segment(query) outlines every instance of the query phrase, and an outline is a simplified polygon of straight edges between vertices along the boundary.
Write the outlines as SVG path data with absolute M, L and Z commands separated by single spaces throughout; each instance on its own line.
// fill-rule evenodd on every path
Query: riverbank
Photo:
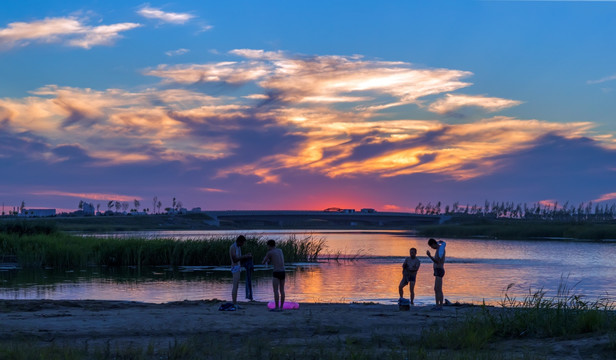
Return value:
M 231 312 L 218 310 L 222 300 L 187 301 L 159 304 L 134 302 L 86 300 L 76 301 L 26 300 L 20 301 L 0 300 L 0 358 L 29 358 L 29 354 L 36 354 L 38 358 L 58 358 L 73 359 L 96 358 L 158 359 L 162 358 L 185 359 L 233 358 L 242 359 L 277 358 L 312 359 L 320 358 L 341 359 L 398 358 L 451 359 L 467 358 L 504 359 L 556 359 L 603 358 L 614 355 L 615 338 L 610 334 L 592 333 L 577 336 L 506 339 L 491 340 L 482 345 L 469 348 L 450 347 L 445 337 L 438 337 L 439 327 L 455 327 L 487 309 L 495 315 L 505 310 L 501 308 L 486 308 L 475 306 L 447 306 L 441 311 L 433 311 L 429 306 L 412 307 L 410 311 L 400 311 L 397 305 L 363 304 L 300 304 L 299 310 L 287 310 L 279 313 L 269 312 L 264 302 L 241 303 L 242 309 Z
M 616 222 L 578 222 L 518 219 L 489 219 L 478 217 L 458 217 L 451 219 L 448 223 L 436 225 L 426 225 L 417 228 L 417 235 L 427 237 L 452 238 L 473 238 L 519 240 L 536 240 L 581 241 L 605 241 L 612 242 L 616 241 Z
M 58 230 L 67 232 L 90 233 L 132 232 L 153 231 L 209 230 L 215 231 L 244 230 L 275 230 L 290 229 L 325 230 L 411 230 L 413 226 L 403 223 L 374 224 L 359 222 L 338 222 L 307 218 L 291 222 L 285 221 L 274 215 L 266 221 L 247 221 L 239 223 L 231 221 L 215 221 L 205 213 L 189 213 L 187 214 L 153 214 L 142 216 L 123 215 L 105 216 L 62 216 L 42 218 L 32 218 L 0 217 L 0 225 L 14 223 L 26 223 L 32 226 L 53 227 Z

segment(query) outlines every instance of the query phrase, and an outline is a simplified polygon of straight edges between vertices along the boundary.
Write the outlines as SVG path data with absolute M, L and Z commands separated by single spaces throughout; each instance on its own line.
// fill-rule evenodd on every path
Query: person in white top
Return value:
M 252 258 L 252 254 L 249 253 L 242 256 L 241 247 L 245 244 L 246 240 L 245 236 L 240 235 L 233 244 L 229 247 L 229 253 L 231 261 L 231 272 L 233 277 L 232 300 L 234 305 L 238 308 L 237 301 L 237 294 L 239 285 L 241 270 L 241 265 L 240 263 L 242 260 Z
M 445 274 L 444 264 L 445 262 L 445 249 L 446 243 L 443 241 L 437 241 L 431 237 L 428 242 L 428 244 L 431 248 L 436 250 L 434 257 L 433 257 L 428 249 L 427 256 L 432 260 L 433 264 L 434 273 L 435 279 L 435 285 L 434 289 L 435 293 L 435 298 L 436 306 L 432 309 L 437 310 L 441 310 L 444 302 L 444 298 L 442 286 L 443 284 L 443 278 Z

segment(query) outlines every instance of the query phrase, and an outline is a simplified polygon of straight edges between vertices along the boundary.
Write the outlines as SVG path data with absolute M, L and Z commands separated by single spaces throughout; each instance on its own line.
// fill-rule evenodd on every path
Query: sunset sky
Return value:
M 0 200 L 8 210 L 24 201 L 28 208 L 76 209 L 80 199 L 105 208 L 108 200 L 139 201 L 150 209 L 155 195 L 168 207 L 175 196 L 186 208 L 223 209 L 275 209 L 374 208 L 381 211 L 412 211 L 419 202 L 482 204 L 486 201 L 613 204 L 616 195 L 616 1 L 201 1 L 145 2 L 108 0 L 4 1 L 0 6 Z

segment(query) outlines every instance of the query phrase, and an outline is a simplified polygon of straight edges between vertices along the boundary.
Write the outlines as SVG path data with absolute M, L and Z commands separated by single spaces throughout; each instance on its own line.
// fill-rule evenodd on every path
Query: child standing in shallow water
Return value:
M 399 289 L 400 301 L 404 298 L 403 293 L 403 288 L 409 283 L 410 295 L 410 301 L 411 305 L 414 305 L 414 299 L 415 295 L 414 290 L 416 279 L 417 272 L 420 266 L 420 260 L 416 257 L 417 251 L 415 248 L 412 248 L 408 251 L 410 256 L 406 258 L 402 266 L 403 270 L 402 271 L 403 277 L 399 285 Z

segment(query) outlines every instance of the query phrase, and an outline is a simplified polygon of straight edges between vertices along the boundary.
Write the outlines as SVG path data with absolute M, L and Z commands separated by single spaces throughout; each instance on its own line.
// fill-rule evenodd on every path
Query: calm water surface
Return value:
M 497 304 L 503 297 L 505 288 L 514 283 L 507 294 L 519 298 L 542 288 L 552 297 L 564 280 L 575 294 L 585 296 L 589 301 L 603 297 L 616 298 L 616 265 L 616 243 L 483 240 L 469 239 L 442 239 L 447 241 L 447 259 L 444 286 L 445 297 L 451 301 Z M 289 264 L 286 287 L 288 300 L 302 302 L 338 302 L 369 301 L 388 303 L 398 300 L 397 287 L 401 277 L 401 265 L 410 247 L 416 247 L 422 264 L 417 277 L 416 300 L 418 304 L 431 304 L 433 300 L 433 285 L 432 264 L 425 254 L 428 249 L 426 238 L 415 237 L 408 233 L 395 231 L 379 232 L 327 231 L 311 232 L 287 231 L 250 231 L 241 233 L 261 235 L 268 238 L 285 239 L 294 234 L 300 238 L 308 234 L 326 239 L 326 254 L 362 255 L 357 260 L 329 261 L 312 264 Z M 156 302 L 207 299 L 230 299 L 231 276 L 227 268 L 182 268 L 178 269 L 158 268 L 89 268 L 67 270 L 0 270 L 0 299 L 105 299 Z M 133 233 L 116 235 L 187 238 L 205 238 L 222 235 L 235 236 L 241 232 L 182 231 L 178 232 Z M 271 300 L 271 270 L 258 270 L 253 281 L 255 300 Z M 243 281 L 238 299 L 243 300 Z M 404 293 L 408 297 L 408 286 Z

